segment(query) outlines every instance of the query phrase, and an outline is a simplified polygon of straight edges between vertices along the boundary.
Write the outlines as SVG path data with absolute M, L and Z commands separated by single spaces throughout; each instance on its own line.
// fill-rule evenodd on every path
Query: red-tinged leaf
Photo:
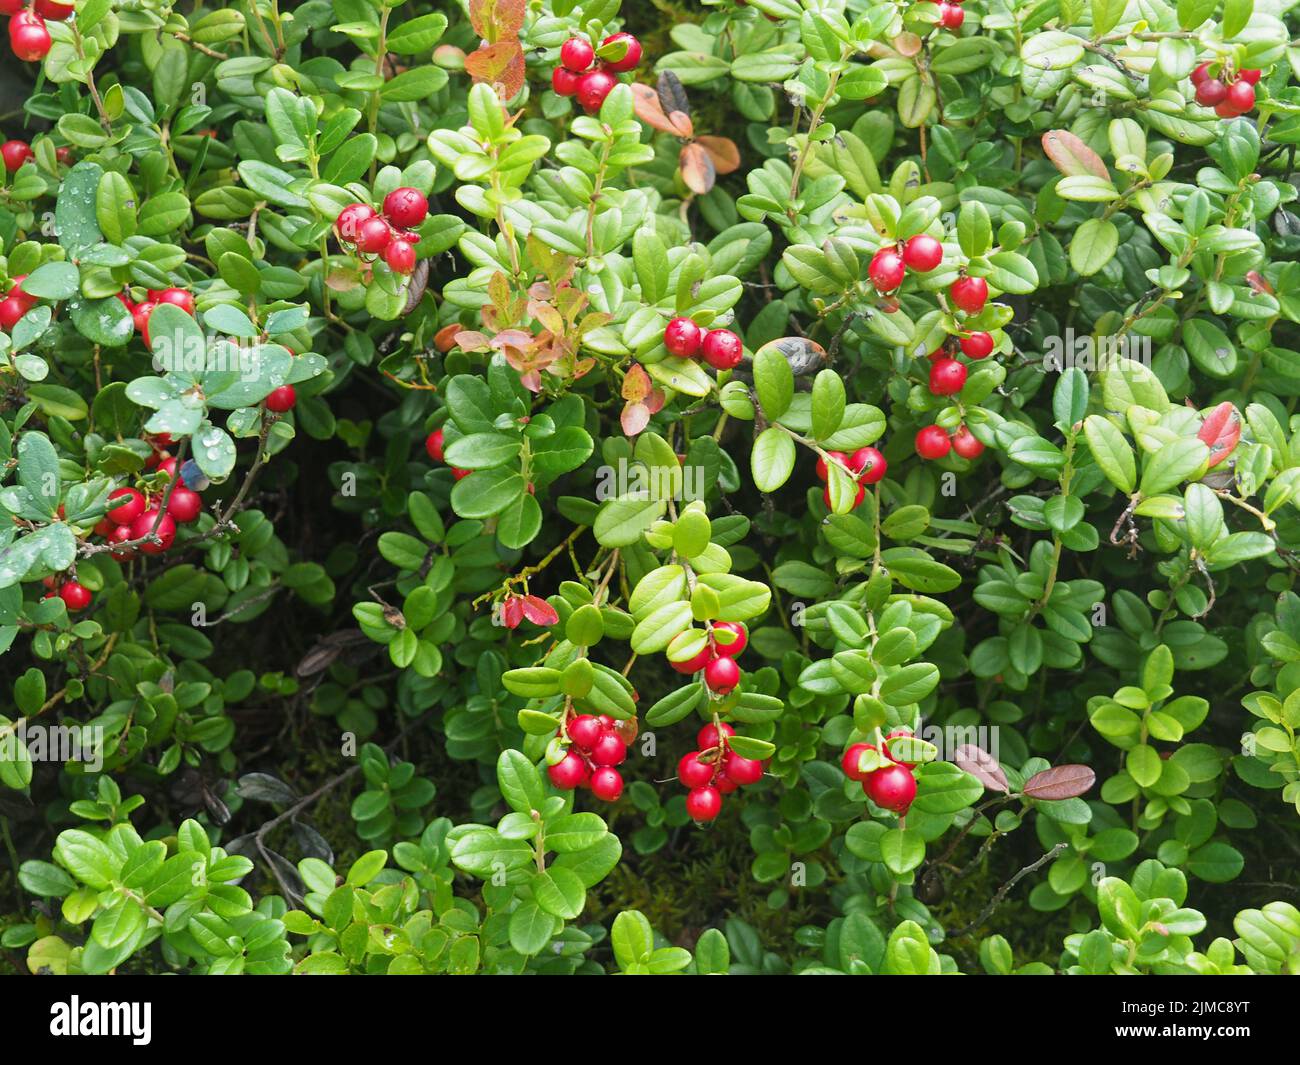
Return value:
M 1207 415 L 1197 436 L 1210 449 L 1210 466 L 1214 467 L 1226 460 L 1238 444 L 1242 430 L 1242 419 L 1240 413 L 1231 402 L 1225 401 L 1218 405 Z
M 635 437 L 648 426 L 651 415 L 649 409 L 641 402 L 629 402 L 624 408 L 620 416 L 620 423 L 624 433 L 628 437 Z
M 1095 782 L 1095 773 L 1089 766 L 1075 764 L 1052 767 L 1032 776 L 1024 785 L 1023 794 L 1027 797 L 1040 800 L 1058 801 L 1081 796 L 1091 789 Z
M 633 363 L 624 377 L 621 389 L 621 397 L 629 401 L 640 401 L 650 394 L 654 387 L 652 379 L 639 363 Z
M 911 58 L 919 54 L 924 46 L 922 38 L 914 32 L 904 32 L 892 40 L 891 44 L 897 52 L 907 58 Z
M 650 86 L 634 82 L 631 86 L 634 98 L 634 109 L 638 118 L 655 129 L 685 139 L 693 134 L 693 126 L 688 115 L 677 111 L 669 115 L 664 111 L 659 94 Z
M 522 597 L 522 607 L 524 616 L 530 621 L 539 626 L 550 626 L 558 623 L 559 618 L 556 609 L 540 597 L 532 595 Z
M 680 154 L 679 163 L 684 183 L 697 195 L 705 195 L 713 188 L 716 181 L 716 172 L 710 154 L 697 142 L 683 146 Z
M 490 338 L 481 332 L 472 330 L 465 330 L 457 328 L 452 337 L 455 345 L 466 351 L 483 351 L 490 350 L 491 342 Z M 437 335 L 442 337 L 442 331 Z
M 730 174 L 739 168 L 741 161 L 739 150 L 733 141 L 728 138 L 705 135 L 697 138 L 695 142 L 705 149 L 713 163 L 715 170 L 720 174 Z
M 525 60 L 519 41 L 513 38 L 488 45 L 466 56 L 465 68 L 477 82 L 483 82 L 492 86 L 503 101 L 514 99 L 523 86 L 525 75 Z
M 1064 176 L 1078 176 L 1091 175 L 1110 181 L 1110 175 L 1101 157 L 1076 135 L 1066 130 L 1050 130 L 1042 135 L 1042 145 L 1047 156 Z
M 976 744 L 961 745 L 954 753 L 953 761 L 957 766 L 981 782 L 987 790 L 1009 793 L 1009 785 L 1005 774 L 997 760 L 990 754 Z
M 1270 283 L 1258 271 L 1252 270 L 1244 274 L 1245 280 L 1255 293 L 1270 295 L 1274 294 L 1274 290 Z
M 501 608 L 501 618 L 504 626 L 511 629 L 516 629 L 524 617 L 524 605 L 521 597 L 511 596 L 504 601 Z
M 526 0 L 470 0 L 469 13 L 471 24 L 480 37 L 490 42 L 495 42 L 507 37 L 516 37 L 522 27 L 526 11 Z

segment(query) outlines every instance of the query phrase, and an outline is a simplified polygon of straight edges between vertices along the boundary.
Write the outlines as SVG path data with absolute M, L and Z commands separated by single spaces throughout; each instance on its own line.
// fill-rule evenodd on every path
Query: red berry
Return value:
M 929 388 L 933 395 L 953 395 L 961 391 L 967 379 L 967 368 L 955 359 L 943 358 L 932 362 L 929 377 Z
M 860 782 L 866 778 L 866 774 L 858 768 L 862 757 L 868 750 L 875 750 L 874 745 L 865 743 L 857 743 L 850 746 L 845 752 L 842 758 L 842 768 L 848 778 Z
M 406 240 L 398 239 L 389 243 L 383 252 L 384 259 L 388 266 L 396 273 L 405 275 L 411 273 L 415 267 L 416 255 L 414 247 Z
M 35 0 L 34 9 L 35 13 L 47 19 L 58 21 L 65 21 L 73 15 L 75 9 L 72 4 L 63 4 L 57 3 L 52 0 Z
M 605 100 L 617 84 L 617 79 L 611 74 L 599 70 L 582 75 L 576 96 L 579 103 L 589 114 L 599 111 Z
M 700 751 L 705 751 L 719 746 L 721 737 L 732 737 L 735 733 L 735 728 L 724 722 L 717 726 L 710 724 L 703 726 L 697 734 L 697 744 Z
M 573 751 L 569 751 L 559 762 L 548 767 L 548 776 L 554 786 L 563 790 L 571 790 L 583 782 L 587 775 L 587 768 L 581 756 Z
M 582 38 L 574 37 L 567 40 L 562 46 L 560 52 L 560 59 L 563 66 L 568 70 L 575 73 L 581 73 L 589 69 L 594 57 L 594 49 L 588 40 Z
M 107 518 L 103 518 L 93 526 L 93 530 L 95 534 L 102 536 L 107 537 L 112 530 L 117 527 L 114 523 Z
M 916 435 L 915 446 L 918 455 L 924 459 L 932 460 L 941 458 L 948 454 L 951 447 L 951 442 L 947 434 L 942 428 L 932 425 L 921 429 Z
M 592 749 L 592 761 L 598 766 L 615 766 L 621 764 L 626 758 L 627 748 L 625 743 L 616 733 L 609 731 L 602 734 L 598 739 Z
M 573 72 L 562 66 L 557 66 L 552 72 L 552 90 L 560 96 L 568 97 L 573 96 L 577 93 L 581 79 L 581 75 Z
M 0 328 L 11 330 L 26 313 L 29 308 L 20 296 L 10 295 L 0 301 Z
M 1199 86 L 1210 78 L 1210 74 L 1211 62 L 1205 62 L 1198 65 L 1191 73 L 1190 78 L 1193 86 Z
M 377 217 L 376 211 L 369 204 L 355 203 L 343 209 L 336 218 L 335 228 L 340 239 L 352 243 L 356 243 L 360 236 L 360 229 L 363 223 Z
M 605 729 L 594 715 L 579 715 L 568 723 L 568 735 L 576 746 L 585 751 L 591 751 L 605 733 Z
M 715 634 L 721 630 L 733 634 L 735 638 L 731 643 L 725 644 L 715 639 L 714 646 L 718 655 L 733 659 L 739 656 L 746 648 L 748 641 L 747 631 L 743 623 L 720 621 L 713 624 L 712 629 Z
M 409 187 L 400 187 L 387 194 L 383 202 L 383 212 L 392 223 L 404 229 L 413 229 L 422 224 L 428 216 L 428 200 L 419 190 Z
M 146 501 L 142 492 L 132 487 L 121 487 L 111 492 L 108 497 L 109 501 L 122 500 L 107 510 L 106 517 L 117 525 L 129 525 L 146 510 Z
M 621 59 L 604 61 L 604 68 L 612 73 L 622 73 L 635 69 L 641 61 L 643 52 L 642 47 L 638 39 L 630 33 L 620 32 L 606 37 L 602 42 L 602 46 L 607 46 L 622 41 L 627 43 L 627 51 Z
M 1238 112 L 1243 114 L 1252 110 L 1256 102 L 1256 93 L 1252 84 L 1244 80 L 1238 80 L 1227 89 L 1226 102 L 1232 105 Z
M 985 450 L 985 445 L 974 436 L 966 426 L 962 426 L 951 438 L 952 449 L 961 457 L 967 459 L 973 459 L 979 456 Z
M 132 319 L 135 328 L 145 341 L 146 345 L 150 344 L 148 328 L 148 321 L 156 305 L 155 301 L 147 300 L 134 306 L 131 310 Z
M 617 770 L 609 767 L 601 767 L 592 772 L 590 780 L 590 787 L 596 798 L 609 802 L 614 802 L 621 796 L 623 789 L 623 779 Z
M 196 520 L 202 510 L 202 499 L 199 494 L 179 484 L 172 489 L 167 505 L 167 513 L 179 524 L 187 524 Z
M 52 44 L 52 39 L 42 17 L 29 13 L 26 19 L 21 13 L 10 18 L 9 33 L 13 53 L 21 60 L 32 62 L 43 60 L 49 52 Z
M 867 446 L 855 451 L 849 460 L 849 466 L 858 476 L 858 480 L 863 484 L 876 484 L 886 475 L 888 463 L 882 453 L 874 447 Z
M 939 22 L 942 27 L 949 30 L 958 30 L 964 22 L 964 11 L 958 4 L 942 2 L 938 4 L 939 14 Z
M 942 244 L 936 239 L 926 234 L 920 234 L 909 239 L 904 246 L 903 256 L 906 267 L 922 272 L 931 271 L 941 263 L 943 256 Z
M 705 682 L 709 689 L 718 694 L 725 694 L 733 690 L 740 680 L 740 669 L 730 657 L 719 657 L 710 662 L 705 668 L 704 673 Z
M 117 525 L 107 534 L 106 539 L 110 544 L 121 544 L 133 539 L 130 525 Z M 115 551 L 111 552 L 113 558 L 119 561 L 126 561 L 134 557 L 135 553 L 134 549 L 128 549 L 124 551 Z
M 427 437 L 425 443 L 426 451 L 431 459 L 439 462 L 444 460 L 444 433 L 442 428 L 438 428 L 431 432 Z
M 982 310 L 988 298 L 988 284 L 984 278 L 964 276 L 955 280 L 950 288 L 950 296 L 959 309 L 969 314 L 977 314 Z
M 6 170 L 10 172 L 18 171 L 25 162 L 34 158 L 34 153 L 27 143 L 19 140 L 9 140 L 0 145 L 0 158 L 2 158 Z
M 707 646 L 694 657 L 683 661 L 670 661 L 670 666 L 676 671 L 685 675 L 695 674 L 706 667 L 715 656 L 711 647 Z
M 1200 83 L 1196 88 L 1195 97 L 1197 103 L 1207 107 L 1214 107 L 1223 102 L 1228 97 L 1228 87 L 1219 79 L 1209 79 Z
M 17 299 L 28 309 L 36 305 L 38 299 L 28 294 L 24 291 L 22 286 L 27 276 L 26 274 L 14 276 L 8 295 Z
M 700 787 L 708 784 L 712 781 L 715 767 L 711 764 L 705 763 L 700 760 L 698 751 L 693 751 L 683 756 L 678 763 L 678 777 L 682 784 L 690 788 Z
M 900 765 L 891 765 L 871 773 L 863 783 L 864 792 L 876 805 L 899 814 L 905 814 L 915 798 L 917 787 L 915 779 L 910 770 Z
M 682 358 L 691 358 L 699 353 L 704 339 L 704 331 L 689 318 L 675 317 L 666 325 L 664 332 L 664 344 L 671 355 Z
M 875 253 L 869 265 L 869 277 L 879 292 L 892 292 L 902 284 L 906 271 L 904 260 L 894 247 L 884 247 Z
M 978 360 L 987 357 L 994 350 L 994 340 L 988 332 L 976 331 L 960 339 L 961 351 L 970 358 Z
M 1230 119 L 1239 117 L 1242 112 L 1237 109 L 1230 101 L 1225 100 L 1214 108 L 1216 115 L 1225 119 Z
M 73 155 L 71 149 L 67 147 L 58 147 L 56 150 L 56 160 L 61 164 L 70 166 L 73 160 Z
M 195 310 L 195 303 L 193 295 L 185 289 L 173 287 L 165 289 L 158 293 L 157 303 L 161 304 L 166 303 L 177 307 L 193 317 Z
M 719 789 L 710 785 L 704 785 L 691 789 L 686 798 L 686 807 L 689 817 L 698 822 L 705 822 L 714 820 L 720 811 L 722 803 L 722 798 Z
M 296 393 L 293 385 L 285 385 L 275 389 L 265 398 L 264 403 L 268 410 L 277 413 L 283 413 L 292 409 L 296 402 Z
M 155 471 L 166 475 L 168 479 L 175 479 L 177 470 L 177 463 L 175 458 L 168 455 L 165 452 L 161 454 L 160 460 L 155 467 Z
M 816 466 L 816 472 L 818 477 L 822 482 L 826 482 L 829 474 L 827 461 L 819 456 Z M 851 459 L 846 453 L 837 451 L 826 452 L 829 457 L 837 461 L 846 468 L 850 466 Z
M 16 15 L 25 10 L 25 0 L 0 0 L 0 15 Z
M 81 611 L 91 604 L 92 593 L 80 583 L 74 580 L 70 580 L 63 583 L 58 590 L 58 595 L 64 602 L 70 612 Z
M 465 469 L 454 467 L 452 467 L 452 473 L 454 480 L 458 481 L 469 476 L 472 471 Z
M 733 754 L 728 754 L 723 763 L 723 770 L 727 778 L 738 785 L 745 786 L 754 784 L 762 778 L 763 772 L 763 763 L 757 760 L 746 758 Z
M 356 246 L 360 251 L 371 254 L 376 254 L 384 250 L 392 240 L 392 232 L 388 222 L 381 217 L 373 216 L 361 222 L 357 228 Z
M 717 370 L 729 370 L 738 365 L 743 357 L 743 345 L 739 336 L 731 330 L 718 329 L 708 331 L 702 342 L 701 351 L 704 361 Z
M 138 516 L 129 527 L 132 540 L 138 540 L 148 536 L 152 530 L 161 542 L 157 543 L 147 541 L 138 548 L 142 553 L 153 555 L 160 554 L 171 546 L 175 539 L 176 527 L 174 519 L 164 513 L 155 532 L 154 525 L 158 518 L 159 512 L 156 507 L 152 507 Z
M 1259 81 L 1263 72 L 1258 69 L 1243 69 L 1239 71 L 1240 79 L 1252 85 L 1256 85 Z

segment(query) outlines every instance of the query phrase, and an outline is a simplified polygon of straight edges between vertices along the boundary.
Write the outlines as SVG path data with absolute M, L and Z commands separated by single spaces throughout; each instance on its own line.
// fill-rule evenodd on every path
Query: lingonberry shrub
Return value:
M 1267 894 L 1291 861 L 1300 796 L 1300 445 L 1295 440 L 1300 274 L 1292 156 L 1300 139 L 1288 22 L 1261 4 L 724 2 L 642 5 L 415 0 L 185 7 L 6 2 L 20 100 L 0 110 L 0 634 L 6 698 L 0 728 L 6 868 L 0 875 L 0 967 L 57 973 L 851 972 L 1280 973 L 1300 969 L 1300 912 Z

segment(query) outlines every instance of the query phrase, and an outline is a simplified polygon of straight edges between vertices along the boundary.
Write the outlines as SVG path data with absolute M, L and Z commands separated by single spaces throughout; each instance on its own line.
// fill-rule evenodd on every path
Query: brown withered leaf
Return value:
M 1078 176 L 1091 175 L 1110 181 L 1110 175 L 1101 157 L 1076 135 L 1066 130 L 1049 130 L 1042 135 L 1042 145 L 1047 156 L 1064 176 Z
M 739 149 L 731 139 L 724 137 L 708 135 L 697 137 L 695 141 L 707 151 L 715 169 L 720 174 L 730 174 L 739 168 L 741 161 Z
M 706 149 L 696 141 L 683 146 L 678 160 L 684 183 L 693 192 L 698 195 L 704 195 L 713 189 L 716 179 L 716 171 L 712 158 Z
M 661 104 L 662 111 L 670 115 L 677 111 L 689 116 L 690 110 L 688 98 L 684 87 L 677 75 L 670 70 L 662 71 L 657 80 L 657 91 Z
M 957 766 L 978 780 L 989 790 L 1008 793 L 1010 789 L 1006 776 L 996 759 L 976 744 L 961 745 L 954 753 L 953 761 Z
M 1034 799 L 1057 801 L 1082 796 L 1095 784 L 1095 772 L 1088 766 L 1075 764 L 1052 767 L 1034 775 L 1024 784 L 1023 795 Z
M 778 350 L 787 361 L 796 376 L 804 376 L 820 368 L 827 360 L 827 353 L 820 344 L 802 337 L 784 337 L 770 341 L 761 348 L 760 352 L 770 348 Z
M 639 83 L 633 83 L 631 87 L 634 98 L 634 109 L 638 118 L 655 129 L 682 138 L 689 138 L 693 132 L 693 125 L 688 115 L 678 110 L 668 115 L 663 108 L 661 98 L 652 87 Z
M 467 55 L 464 66 L 476 82 L 484 82 L 494 87 L 501 99 L 507 101 L 513 99 L 522 89 L 525 76 L 525 60 L 519 40 L 513 38 L 489 45 Z

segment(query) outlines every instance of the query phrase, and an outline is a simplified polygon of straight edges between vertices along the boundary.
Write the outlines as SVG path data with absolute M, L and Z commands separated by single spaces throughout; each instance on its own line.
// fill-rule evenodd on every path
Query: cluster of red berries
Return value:
M 1195 89 L 1195 100 L 1200 105 L 1213 108 L 1219 117 L 1229 119 L 1241 116 L 1255 109 L 1256 93 L 1254 86 L 1260 81 L 1261 71 L 1257 69 L 1240 70 L 1232 80 L 1212 76 L 1211 71 L 1214 64 L 1207 62 L 1196 67 L 1189 77 Z M 1227 74 L 1226 68 L 1221 74 Z
M 943 258 L 943 247 L 940 241 L 926 234 L 918 234 L 905 242 L 901 248 L 896 244 L 882 247 L 873 256 L 868 268 L 868 274 L 873 284 L 881 294 L 892 293 L 901 286 L 909 268 L 921 273 L 927 273 L 939 266 Z
M 722 796 L 741 787 L 757 783 L 764 774 L 764 765 L 761 761 L 740 756 L 729 749 L 728 741 L 735 729 L 725 723 L 705 725 L 696 736 L 698 749 L 683 756 L 678 763 L 678 778 L 689 790 L 686 800 L 687 813 L 697 822 L 713 821 L 722 808 Z
M 134 327 L 146 345 L 150 344 L 148 321 L 158 305 L 167 303 L 177 307 L 190 316 L 195 316 L 195 303 L 193 295 L 187 290 L 175 286 L 160 290 L 148 289 L 146 300 L 137 303 L 132 300 L 126 290 L 118 293 L 117 297 L 131 314 Z
M 345 207 L 336 218 L 335 229 L 341 243 L 355 247 L 361 253 L 383 257 L 386 264 L 396 273 L 406 275 L 413 271 L 416 261 L 415 245 L 421 239 L 413 230 L 424 222 L 428 215 L 428 201 L 424 194 L 412 187 L 400 187 L 390 192 L 383 201 L 382 212 L 378 212 L 368 204 L 358 202 Z
M 13 279 L 12 285 L 4 299 L 0 301 L 0 329 L 11 330 L 24 315 L 38 302 L 36 298 L 23 291 L 22 284 L 27 275 L 19 275 Z
M 912 763 L 901 760 L 888 753 L 887 741 L 897 738 L 912 738 L 912 733 L 906 729 L 896 729 L 888 734 L 879 753 L 890 763 L 865 772 L 861 765 L 863 756 L 869 751 L 879 751 L 875 744 L 859 743 L 851 745 L 843 756 L 842 767 L 847 777 L 861 783 L 865 794 L 879 807 L 901 815 L 906 814 L 916 796 L 917 784 L 911 770 Z
M 614 719 L 606 715 L 583 715 L 572 717 L 566 726 L 570 744 L 569 749 L 559 761 L 548 767 L 548 777 L 558 789 L 571 790 L 580 786 L 588 786 L 597 798 L 610 802 L 616 801 L 623 792 L 623 779 L 616 767 L 626 759 L 628 746 L 618 731 Z
M 964 425 L 959 426 L 956 432 L 950 435 L 936 424 L 922 428 L 917 434 L 915 440 L 915 448 L 919 457 L 928 460 L 935 460 L 945 457 L 951 450 L 964 459 L 975 459 L 985 450 L 985 445 Z
M 827 456 L 848 470 L 856 479 L 859 485 L 854 504 L 855 509 L 865 499 L 866 485 L 874 485 L 883 479 L 887 471 L 888 465 L 884 456 L 877 448 L 868 446 L 858 449 L 851 455 L 837 451 L 827 452 Z M 817 476 L 823 483 L 827 482 L 829 475 L 828 465 L 825 458 L 819 458 L 816 465 Z M 823 493 L 823 500 L 828 509 L 831 507 L 831 498 L 828 486 Z
M 748 641 L 747 630 L 742 623 L 720 621 L 712 623 L 709 639 L 706 645 L 696 656 L 684 661 L 670 661 L 670 666 L 676 671 L 683 674 L 696 674 L 703 669 L 705 685 L 714 693 L 724 695 L 732 691 L 740 681 L 741 672 L 735 660 L 746 648 Z M 732 637 L 731 643 L 720 641 L 715 636 L 720 632 L 730 633 Z
M 739 364 L 743 357 L 743 343 L 736 333 L 727 329 L 703 329 L 688 317 L 675 317 L 666 325 L 663 337 L 664 345 L 671 355 L 681 358 L 702 357 L 704 361 L 717 370 L 730 370 Z
M 946 347 L 940 347 L 929 355 L 931 362 L 928 377 L 928 384 L 931 394 L 939 396 L 955 395 L 963 389 L 968 377 L 967 367 L 950 354 Z M 992 335 L 983 331 L 972 331 L 961 337 L 959 343 L 961 353 L 971 360 L 982 360 L 991 354 L 995 345 Z
M 56 576 L 48 576 L 43 579 L 44 586 L 49 590 L 42 598 L 47 599 L 58 597 L 62 599 L 69 613 L 80 612 L 91 604 L 93 597 L 89 589 L 73 578 L 60 581 Z
M 8 27 L 11 48 L 15 56 L 23 61 L 36 62 L 44 59 L 51 49 L 52 39 L 44 20 L 65 21 L 74 14 L 73 4 L 63 4 L 48 0 L 36 0 L 29 9 L 26 0 L 0 0 L 0 13 L 11 16 Z
M 174 486 L 166 485 L 147 494 L 138 488 L 126 486 L 116 489 L 109 494 L 110 505 L 105 516 L 93 529 L 111 545 L 120 545 L 134 541 L 145 540 L 137 546 L 111 552 L 118 561 L 129 561 L 137 551 L 147 555 L 161 554 L 173 545 L 178 525 L 193 523 L 200 516 L 203 503 L 201 496 L 179 480 Z M 153 438 L 154 451 L 146 462 L 148 468 L 174 481 L 179 477 L 177 459 L 163 448 L 175 442 L 170 436 L 162 434 Z M 159 542 L 144 539 L 152 534 Z
M 432 431 L 427 437 L 425 443 L 426 452 L 433 461 L 444 462 L 444 433 L 442 427 Z M 455 480 L 459 480 L 469 475 L 472 471 L 451 466 L 451 471 Z
M 560 51 L 561 65 L 554 68 L 552 75 L 552 88 L 558 95 L 568 97 L 573 96 L 590 115 L 598 112 L 607 97 L 619 82 L 614 75 L 634 70 L 642 59 L 642 45 L 631 33 L 621 32 L 606 37 L 600 46 L 605 49 L 623 42 L 627 48 L 621 58 L 614 60 L 601 60 L 592 69 L 596 50 L 586 38 L 572 37 L 563 44 Z
M 963 25 L 965 15 L 961 6 L 962 0 L 941 0 L 938 4 L 938 25 L 950 31 L 956 31 Z

